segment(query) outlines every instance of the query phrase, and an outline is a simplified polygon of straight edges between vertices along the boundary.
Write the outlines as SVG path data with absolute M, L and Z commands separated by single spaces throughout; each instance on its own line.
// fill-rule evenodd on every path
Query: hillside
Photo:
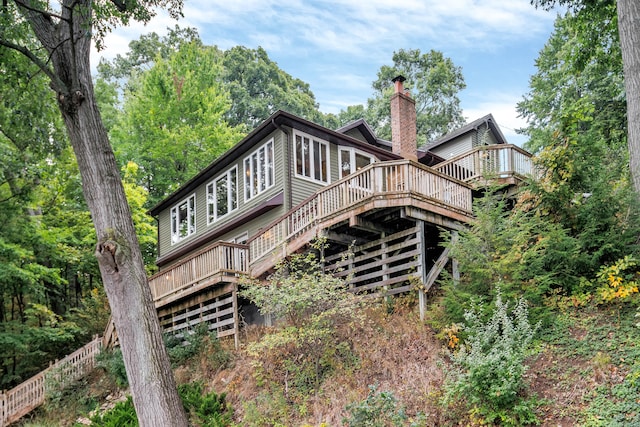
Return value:
M 232 408 L 235 425 L 243 426 L 362 425 L 480 425 L 478 419 L 465 408 L 462 401 L 445 407 L 441 402 L 444 392 L 445 373 L 450 360 L 449 339 L 439 339 L 429 325 L 419 321 L 412 298 L 406 297 L 370 308 L 357 324 L 345 322 L 346 329 L 336 331 L 339 345 L 322 349 L 311 372 L 303 353 L 264 350 L 258 355 L 253 344 L 275 334 L 275 330 L 252 327 L 245 329 L 240 350 L 236 351 L 229 347 L 233 343 L 205 339 L 192 341 L 193 348 L 179 347 L 181 354 L 173 353 L 174 360 L 184 360 L 174 371 L 179 383 L 202 381 L 205 389 L 226 394 L 226 401 Z M 534 398 L 539 426 L 640 426 L 640 351 L 634 311 L 621 306 L 611 307 L 585 306 L 555 309 L 553 321 L 537 333 L 532 352 L 526 362 L 531 368 L 525 373 L 526 397 Z M 100 369 L 63 396 L 57 396 L 31 420 L 23 422 L 24 426 L 69 426 L 88 414 L 90 410 L 121 394 L 114 380 L 117 364 L 103 363 L 108 369 Z M 376 409 L 383 409 L 388 416 L 373 424 Z M 430 316 L 437 316 L 438 303 L 432 302 Z

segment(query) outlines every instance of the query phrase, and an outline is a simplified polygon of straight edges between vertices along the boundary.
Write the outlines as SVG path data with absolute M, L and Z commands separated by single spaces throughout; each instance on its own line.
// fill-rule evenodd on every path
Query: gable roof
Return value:
M 344 134 L 348 134 L 348 132 L 354 129 L 358 130 L 360 133 L 366 140 L 370 144 L 391 151 L 392 147 L 392 143 L 391 142 L 377 137 L 375 133 L 368 123 L 363 119 L 358 119 L 347 124 L 337 129 L 335 131 Z
M 498 126 L 492 114 L 488 114 L 463 126 L 425 145 L 423 149 L 427 151 L 437 147 L 445 143 L 455 139 L 463 135 L 476 130 L 483 124 L 487 124 L 494 134 L 498 144 L 506 144 L 508 143 L 502 132 Z
M 150 214 L 155 217 L 163 210 L 173 205 L 183 199 L 198 187 L 216 176 L 232 164 L 240 157 L 246 153 L 257 143 L 276 130 L 282 130 L 281 125 L 293 128 L 335 144 L 358 148 L 373 154 L 381 160 L 389 160 L 400 159 L 401 157 L 384 148 L 384 144 L 373 144 L 363 141 L 340 132 L 329 129 L 279 109 L 259 125 L 239 142 L 215 160 L 175 191 L 149 210 Z M 350 127 L 360 126 L 359 130 L 373 134 L 371 129 L 364 122 Z

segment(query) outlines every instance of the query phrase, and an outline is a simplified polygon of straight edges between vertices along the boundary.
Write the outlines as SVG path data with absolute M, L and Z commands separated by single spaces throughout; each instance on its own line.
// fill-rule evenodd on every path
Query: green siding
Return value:
M 158 217 L 159 229 L 159 256 L 164 256 L 185 245 L 199 236 L 217 227 L 221 227 L 247 211 L 257 206 L 276 195 L 284 189 L 285 176 L 284 171 L 284 138 L 282 132 L 276 131 L 254 145 L 252 149 L 236 160 L 234 164 L 238 169 L 238 209 L 221 219 L 207 226 L 207 212 L 206 185 L 233 166 L 229 166 L 197 188 L 195 192 L 196 196 L 196 232 L 191 236 L 171 246 L 170 215 L 171 207 L 161 212 Z M 274 141 L 274 185 L 269 189 L 245 202 L 244 193 L 244 168 L 243 163 L 245 157 L 271 139 L 272 137 Z M 274 219 L 272 211 L 264 215 L 265 219 L 258 218 L 250 222 L 263 225 L 253 225 L 249 236 L 253 235 L 258 228 L 262 227 Z M 244 225 L 229 233 L 232 238 L 249 229 Z M 281 214 L 283 209 L 273 209 Z
M 435 154 L 441 157 L 446 160 L 450 159 L 457 156 L 469 151 L 472 149 L 473 141 L 472 135 L 464 135 L 464 136 L 453 140 L 435 148 L 430 150 Z

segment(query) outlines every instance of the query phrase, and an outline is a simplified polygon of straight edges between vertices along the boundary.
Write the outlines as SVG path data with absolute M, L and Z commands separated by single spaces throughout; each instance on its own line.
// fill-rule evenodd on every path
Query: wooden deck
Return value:
M 499 144 L 501 145 L 487 145 L 477 147 L 473 150 L 434 166 L 435 170 L 459 180 L 474 185 L 496 180 L 507 180 L 507 183 L 516 183 L 516 181 L 535 174 L 535 172 L 530 153 L 514 145 Z
M 403 207 L 413 215 L 438 225 L 469 222 L 472 218 L 472 191 L 474 184 L 490 179 L 513 183 L 533 173 L 531 154 L 511 144 L 495 146 L 483 146 L 431 168 L 406 160 L 374 163 L 322 189 L 251 238 L 247 245 L 219 242 L 150 277 L 150 284 L 157 308 L 169 305 L 189 295 L 200 292 L 217 283 L 236 283 L 240 275 L 260 276 L 273 267 L 279 260 L 306 245 L 314 238 L 334 225 L 346 221 L 352 222 L 361 214 L 375 210 Z

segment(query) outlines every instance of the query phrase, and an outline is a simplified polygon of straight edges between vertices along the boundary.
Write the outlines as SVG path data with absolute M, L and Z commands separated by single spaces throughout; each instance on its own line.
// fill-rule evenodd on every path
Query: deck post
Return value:
M 419 306 L 420 320 L 424 321 L 426 313 L 426 296 L 425 287 L 427 280 L 426 257 L 425 230 L 425 225 L 424 221 L 418 221 L 418 232 L 420 237 L 419 241 L 420 253 L 419 258 L 420 256 L 419 270 L 421 285 L 418 291 L 419 299 Z
M 458 262 L 457 259 L 452 257 L 451 259 L 452 269 L 452 274 L 454 286 L 457 287 L 460 281 L 460 274 L 458 266 Z M 457 242 L 459 237 L 457 230 L 456 232 L 456 230 L 452 230 L 451 235 L 451 241 L 453 247 Z
M 232 302 L 233 307 L 234 327 L 234 341 L 235 349 L 238 350 L 239 348 L 239 309 L 238 302 L 237 287 L 236 283 L 232 292 L 233 298 L 233 304 Z

